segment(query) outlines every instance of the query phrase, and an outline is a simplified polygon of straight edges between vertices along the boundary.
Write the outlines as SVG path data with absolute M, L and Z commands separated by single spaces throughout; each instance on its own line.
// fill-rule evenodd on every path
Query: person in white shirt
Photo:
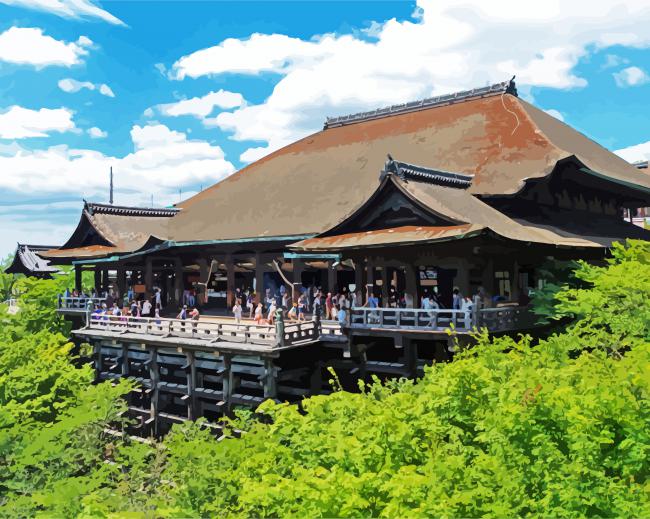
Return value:
M 151 302 L 147 299 L 146 298 L 142 306 L 142 315 L 146 317 L 151 317 L 151 311 L 152 307 Z
M 242 314 L 242 309 L 241 304 L 239 300 L 236 300 L 235 304 L 232 309 L 233 314 L 235 318 L 237 324 L 241 324 Z

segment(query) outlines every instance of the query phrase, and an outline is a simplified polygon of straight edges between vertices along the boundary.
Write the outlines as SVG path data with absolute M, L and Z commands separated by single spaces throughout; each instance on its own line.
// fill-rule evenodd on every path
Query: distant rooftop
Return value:
M 335 117 L 328 117 L 324 124 L 324 129 L 332 128 L 360 122 L 375 119 L 441 106 L 462 102 L 474 99 L 497 95 L 501 95 L 505 93 L 517 96 L 517 91 L 513 75 L 511 80 L 479 88 L 424 99 L 390 106 L 366 112 L 363 112 Z
M 637 161 L 632 163 L 633 165 L 639 169 L 648 169 L 648 161 L 646 160 L 644 161 Z
M 171 217 L 178 213 L 181 210 L 177 208 L 151 208 L 141 207 L 119 206 L 110 204 L 94 203 L 84 201 L 85 205 L 84 207 L 91 215 L 98 214 L 107 214 L 125 216 L 141 216 L 164 217 Z

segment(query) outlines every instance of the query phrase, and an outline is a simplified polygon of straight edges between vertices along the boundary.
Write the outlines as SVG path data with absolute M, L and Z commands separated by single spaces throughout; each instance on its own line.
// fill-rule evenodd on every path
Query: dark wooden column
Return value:
M 511 283 L 511 300 L 515 301 L 519 300 L 520 291 L 521 287 L 519 285 L 519 264 L 515 259 L 513 266 L 512 272 L 513 276 Z
M 301 293 L 302 285 L 302 273 L 304 269 L 304 264 L 302 260 L 294 258 L 292 259 L 293 279 L 292 278 L 293 283 L 292 298 L 297 299 Z
M 102 287 L 103 291 L 108 292 L 109 288 L 109 273 L 108 269 L 102 269 Z
M 101 273 L 101 269 L 96 266 L 94 268 L 94 279 L 95 289 L 98 295 L 99 295 L 102 290 Z
M 328 291 L 334 295 L 337 281 L 337 272 L 336 267 L 333 267 L 334 261 L 328 261 L 328 267 L 327 272 L 328 276 L 327 287 Z
M 174 263 L 174 297 L 176 302 L 180 305 L 182 298 L 184 286 L 183 279 L 183 267 L 182 262 L 179 258 L 175 258 Z
M 266 358 L 264 360 L 264 376 L 263 387 L 264 397 L 274 399 L 277 397 L 277 385 L 276 381 L 277 369 L 274 364 L 272 359 Z
M 470 296 L 469 291 L 470 291 L 469 276 L 469 264 L 464 260 L 460 260 L 457 265 L 457 272 L 456 276 L 454 280 L 454 285 L 457 286 L 462 296 L 466 297 Z
M 488 259 L 484 268 L 482 278 L 483 287 L 487 292 L 490 296 L 490 297 L 494 295 L 494 263 L 493 259 Z
M 387 307 L 388 305 L 388 293 L 389 295 L 388 286 L 389 282 L 388 275 L 388 269 L 384 262 L 382 265 L 382 271 L 381 275 L 382 283 L 381 291 L 382 295 L 382 306 Z
M 206 300 L 207 290 L 208 277 L 209 271 L 208 260 L 204 258 L 200 258 L 196 261 L 199 267 L 199 278 L 200 284 L 197 285 L 197 302 L 201 305 L 205 304 Z
M 81 265 L 77 265 L 73 268 L 75 268 L 75 288 L 78 292 L 82 290 L 82 267 Z
M 363 277 L 364 267 L 362 258 L 354 261 L 355 269 L 355 292 L 364 293 L 363 281 Z
M 225 262 L 227 283 L 227 295 L 226 300 L 227 308 L 230 309 L 232 308 L 235 302 L 235 281 L 234 262 L 233 258 L 231 254 L 227 254 L 225 258 Z
M 265 289 L 264 284 L 264 268 L 261 257 L 259 252 L 255 254 L 255 282 L 256 302 L 264 302 Z
M 126 293 L 126 268 L 122 265 L 117 265 L 117 286 L 119 294 L 118 294 L 121 301 L 123 299 Z
M 158 355 L 156 347 L 152 347 L 150 358 L 148 362 L 150 383 L 151 383 L 150 412 L 150 417 L 146 422 L 152 424 L 152 432 L 156 437 L 158 433 L 159 397 L 159 387 L 160 375 L 158 363 Z
M 230 412 L 232 403 L 232 396 L 234 381 L 232 370 L 232 356 L 229 354 L 224 354 L 223 358 L 224 362 L 224 371 L 222 377 L 222 395 L 225 407 L 227 413 Z
M 419 304 L 417 290 L 417 282 L 416 273 L 412 265 L 406 263 L 405 268 L 405 292 L 411 296 L 413 301 L 413 308 L 418 308 Z
M 150 298 L 153 293 L 153 257 L 147 256 L 145 260 L 144 282 L 145 286 L 145 297 Z
M 363 294 L 364 299 L 363 303 L 365 304 L 367 302 L 367 298 L 374 292 L 375 272 L 375 267 L 373 262 L 369 257 L 366 263 L 366 285 L 371 285 L 364 287 Z

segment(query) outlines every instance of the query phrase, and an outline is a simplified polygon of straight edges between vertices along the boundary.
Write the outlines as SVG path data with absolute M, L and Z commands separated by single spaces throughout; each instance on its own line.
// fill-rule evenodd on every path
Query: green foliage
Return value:
M 598 268 L 581 263 L 575 273 L 578 285 L 558 285 L 553 297 L 554 316 L 573 320 L 564 332 L 536 342 L 529 337 L 491 339 L 482 333 L 476 346 L 457 355 L 453 363 L 433 364 L 421 380 L 362 383 L 358 394 L 341 391 L 304 400 L 301 407 L 267 401 L 257 410 L 269 418 L 262 423 L 244 411 L 231 424 L 246 431 L 241 438 L 228 437 L 218 442 L 201 422 L 176 426 L 162 442 L 140 443 L 106 434 L 105 427 L 125 408 L 120 398 L 130 386 L 90 385 L 90 369 L 69 367 L 70 347 L 62 336 L 45 330 L 26 333 L 39 323 L 58 324 L 47 311 L 25 312 L 27 323 L 10 319 L 12 332 L 3 327 L 0 359 L 0 462 L 6 468 L 0 476 L 0 514 L 11 515 L 185 517 L 328 517 L 351 516 L 414 517 L 542 516 L 583 517 L 587 516 L 650 517 L 650 325 L 647 302 L 650 298 L 650 251 L 648 243 L 634 242 L 614 248 L 611 262 Z M 27 287 L 44 304 L 54 287 L 41 285 Z
M 13 290 L 13 286 L 17 278 L 17 276 L 13 274 L 7 274 L 3 271 L 13 262 L 13 253 L 8 256 L 0 261 L 0 303 L 5 301 L 12 297 Z
M 548 324 L 557 319 L 558 315 L 556 307 L 556 296 L 559 291 L 568 286 L 577 286 L 578 282 L 574 272 L 578 268 L 579 264 L 574 261 L 547 260 L 536 271 L 537 276 L 543 281 L 543 287 L 534 290 L 531 299 L 531 305 L 533 313 L 537 316 L 537 322 L 540 324 Z

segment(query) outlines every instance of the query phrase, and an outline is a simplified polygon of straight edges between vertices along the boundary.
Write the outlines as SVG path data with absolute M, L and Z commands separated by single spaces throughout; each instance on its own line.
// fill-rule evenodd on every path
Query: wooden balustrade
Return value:
M 261 345 L 272 347 L 292 346 L 303 343 L 315 342 L 319 340 L 320 334 L 319 323 L 315 321 L 293 322 L 283 323 L 283 332 L 279 335 L 277 325 L 262 325 L 243 323 L 215 322 L 187 319 L 152 318 L 148 317 L 119 316 L 97 313 L 90 313 L 87 328 L 122 333 L 133 333 L 138 334 L 203 340 L 216 345 L 221 342 Z
M 97 305 L 100 306 L 107 301 L 105 297 L 70 297 L 59 296 L 57 305 L 58 309 L 69 310 L 79 310 L 86 311 L 90 302 L 93 307 Z

